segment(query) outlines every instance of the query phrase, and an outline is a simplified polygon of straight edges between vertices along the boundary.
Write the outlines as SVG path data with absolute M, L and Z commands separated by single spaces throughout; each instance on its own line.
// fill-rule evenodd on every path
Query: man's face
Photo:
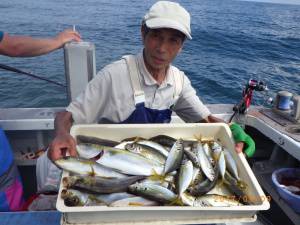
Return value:
M 142 34 L 144 46 L 144 50 L 145 62 L 148 67 L 150 67 L 150 70 L 155 70 L 166 69 L 180 51 L 183 45 L 183 34 L 177 30 L 171 29 L 161 28 L 163 29 L 151 29 L 146 35 L 143 29 Z

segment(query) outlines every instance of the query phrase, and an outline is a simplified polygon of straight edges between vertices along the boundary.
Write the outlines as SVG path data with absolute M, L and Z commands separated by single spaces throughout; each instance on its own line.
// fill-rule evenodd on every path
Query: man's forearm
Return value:
M 204 123 L 225 123 L 225 121 L 221 119 L 211 115 L 208 116 L 208 117 L 199 121 L 199 122 Z
M 56 114 L 55 123 L 54 121 L 55 133 L 56 137 L 57 135 L 69 133 L 72 125 L 73 124 L 73 120 L 72 115 L 70 112 L 64 111 Z
M 48 39 L 35 39 L 30 37 L 20 36 L 9 36 L 8 39 L 10 47 L 6 48 L 10 50 L 6 54 L 10 56 L 22 56 L 20 57 L 37 56 L 42 55 L 50 52 L 60 47 L 61 47 L 62 43 L 57 39 L 56 38 Z

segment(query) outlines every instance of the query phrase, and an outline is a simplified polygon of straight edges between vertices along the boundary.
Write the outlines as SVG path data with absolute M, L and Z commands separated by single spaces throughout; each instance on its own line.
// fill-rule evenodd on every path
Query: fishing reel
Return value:
M 253 95 L 253 91 L 259 91 L 259 92 L 268 90 L 267 86 L 263 81 L 259 81 L 254 79 L 250 79 L 243 89 L 241 101 L 233 107 L 234 114 L 230 117 L 229 123 L 237 113 L 241 114 L 245 114 L 250 106 L 251 104 L 252 99 Z

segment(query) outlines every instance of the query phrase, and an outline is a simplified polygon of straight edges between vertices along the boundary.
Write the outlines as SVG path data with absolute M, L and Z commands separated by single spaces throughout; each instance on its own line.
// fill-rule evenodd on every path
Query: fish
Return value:
M 171 148 L 174 144 L 176 141 L 176 139 L 172 137 L 165 135 L 159 135 L 149 138 L 150 141 L 153 141 L 160 144 L 160 145 L 165 146 Z
M 80 206 L 86 206 L 107 205 L 106 203 L 101 200 L 101 198 L 99 198 L 99 200 L 97 195 L 95 195 L 84 193 L 80 191 L 72 189 L 63 189 L 61 192 L 61 197 L 64 201 L 64 204 L 69 207 Z
M 204 207 L 208 206 L 215 207 L 223 207 L 238 206 L 243 205 L 236 200 L 229 197 L 217 195 L 213 195 L 210 194 L 199 197 L 197 197 L 194 201 L 193 207 L 194 206 L 198 207 L 199 206 Z
M 138 144 L 140 143 L 132 142 L 134 143 L 130 143 L 126 144 L 125 149 L 133 153 L 139 154 L 140 155 L 150 160 L 154 160 L 157 162 L 158 162 L 163 165 L 165 163 L 166 159 L 166 157 L 159 152 L 152 148 L 144 145 Z
M 224 154 L 226 163 L 226 167 L 231 174 L 238 180 L 240 180 L 239 174 L 238 172 L 237 165 L 233 157 L 229 151 L 228 149 L 224 148 Z
M 145 147 L 151 148 L 151 149 L 156 151 L 158 152 L 166 158 L 167 158 L 169 153 L 164 146 L 163 146 L 158 143 L 148 140 L 139 140 L 137 141 L 136 142 L 136 143 Z
M 220 171 L 220 173 L 222 180 L 224 180 L 226 169 L 226 163 L 224 155 L 224 153 L 222 150 L 219 155 L 219 158 L 217 162 L 218 162 L 218 166 Z
M 207 179 L 202 182 L 195 185 L 191 186 L 188 188 L 188 192 L 194 196 L 198 197 L 203 195 L 207 193 L 214 188 L 217 183 L 219 175 L 219 171 L 218 164 L 216 164 L 214 170 L 214 175 L 215 173 L 214 179 L 215 180 L 211 181 L 208 179 Z
M 233 196 L 233 193 L 228 189 L 226 185 L 225 186 L 222 180 L 222 182 L 218 181 L 214 188 L 205 194 L 212 194 L 224 196 Z
M 201 168 L 193 167 L 193 175 L 191 185 L 195 185 L 199 183 L 204 181 L 206 178 L 206 177 L 202 171 Z
M 203 172 L 210 181 L 213 181 L 215 178 L 215 173 L 214 169 L 205 152 L 203 148 L 201 143 L 199 142 L 195 145 L 193 146 L 195 147 L 197 154 L 197 156 L 201 166 L 201 168 Z
M 247 198 L 247 200 L 248 200 L 246 192 L 247 186 L 248 185 L 244 182 L 240 180 L 238 180 L 231 176 L 230 173 L 229 174 L 227 170 L 225 174 L 224 184 L 227 186 L 230 191 L 236 195 L 238 200 L 244 204 L 247 205 L 249 204 L 249 201 L 245 201 L 243 200 Z
M 159 163 L 128 151 L 114 148 L 103 148 L 103 153 L 97 161 L 97 163 L 116 170 L 122 173 L 129 175 L 135 175 L 150 176 L 156 174 L 162 174 L 163 170 L 163 165 Z
M 76 175 L 78 176 L 72 176 L 64 177 L 62 181 L 64 186 L 64 187 L 69 188 L 75 189 L 84 190 L 91 193 L 99 193 L 97 194 L 123 192 L 127 191 L 128 186 L 132 184 L 145 178 L 144 176 L 134 176 L 122 178 L 106 178 L 98 177 L 84 176 L 80 176 Z
M 185 160 L 187 161 L 184 161 L 180 167 L 180 168 L 177 180 L 177 185 L 176 183 L 177 188 L 177 192 L 179 196 L 181 196 L 183 192 L 187 191 L 186 190 L 189 186 L 192 181 L 193 177 L 193 165 L 191 161 L 189 160 Z
M 119 142 L 111 140 L 98 138 L 99 137 L 94 137 L 82 135 L 77 135 L 76 138 L 78 144 L 81 143 L 87 143 L 101 145 L 112 147 L 113 147 L 119 144 Z
M 213 166 L 214 163 L 215 165 L 215 161 L 212 155 L 212 151 L 209 146 L 208 143 L 205 143 L 201 146 L 203 146 L 203 149 L 207 156 L 207 157 Z
M 177 199 L 177 195 L 175 193 L 168 189 L 159 185 L 152 184 L 148 183 L 137 183 L 130 185 L 128 189 L 129 189 L 130 193 L 132 193 L 146 198 L 151 200 L 166 204 L 170 203 L 176 200 Z
M 201 167 L 200 162 L 198 159 L 197 155 L 192 151 L 187 149 L 187 148 L 182 149 L 184 150 L 184 154 L 186 155 L 189 160 L 191 160 L 191 161 L 195 167 L 199 168 Z
M 147 199 L 140 196 L 135 196 L 133 197 L 127 198 L 119 200 L 113 202 L 108 206 L 113 207 L 120 207 L 137 206 L 158 206 L 159 204 L 158 202 Z
M 188 206 L 194 206 L 194 202 L 196 198 L 196 197 L 193 196 L 186 192 L 185 192 L 181 194 L 180 198 L 183 204 L 183 205 Z
M 180 139 L 176 141 L 172 147 L 169 154 L 164 167 L 163 174 L 166 174 L 171 172 L 179 168 L 183 157 L 184 152 L 183 151 L 183 143 L 181 139 Z
M 121 178 L 126 177 L 128 176 L 112 169 L 99 164 L 92 160 L 89 160 L 77 158 L 69 156 L 53 161 L 59 168 L 66 170 L 73 173 L 84 175 L 98 176 L 102 177 L 113 178 Z
M 101 156 L 100 155 L 102 152 L 102 145 L 87 143 L 81 143 L 76 145 L 76 149 L 79 156 L 80 157 L 86 159 L 91 159 L 97 156 Z

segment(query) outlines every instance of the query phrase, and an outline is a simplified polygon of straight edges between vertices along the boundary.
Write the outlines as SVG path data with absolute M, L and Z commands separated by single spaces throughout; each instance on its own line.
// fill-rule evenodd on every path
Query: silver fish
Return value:
M 164 174 L 166 174 L 175 170 L 180 166 L 183 156 L 184 152 L 183 151 L 183 144 L 182 140 L 177 140 L 172 147 L 169 154 L 164 167 Z
M 102 151 L 102 149 L 100 145 L 88 143 L 81 143 L 76 145 L 76 149 L 79 156 L 80 157 L 86 159 L 91 159 L 99 155 Z
M 159 163 L 152 160 L 152 161 L 141 156 L 137 154 L 132 153 L 125 150 L 118 149 L 114 148 L 103 148 L 103 154 L 97 161 L 98 163 L 107 167 L 112 168 L 121 172 L 125 174 L 132 175 L 138 175 L 149 176 L 155 174 L 162 174 L 163 169 L 163 165 Z
M 212 145 L 212 156 L 214 160 L 214 161 L 218 161 L 219 157 L 219 155 L 222 151 L 222 147 L 216 142 L 214 141 Z
M 68 156 L 61 159 L 56 160 L 55 163 L 60 168 L 77 174 L 97 176 L 111 178 L 120 178 L 127 177 L 127 176 L 123 174 L 99 164 L 94 161 L 90 160 L 87 160 Z
M 235 200 L 225 196 L 215 195 L 203 195 L 205 196 L 198 197 L 195 199 L 193 207 L 194 206 L 204 206 L 219 207 L 224 207 L 237 206 L 242 205 L 242 204 Z
M 163 203 L 170 203 L 177 199 L 177 195 L 168 189 L 158 185 L 147 183 L 136 183 L 129 186 L 129 191 L 134 194 L 139 195 L 151 200 L 157 201 Z
M 214 188 L 217 183 L 219 174 L 219 171 L 218 164 L 216 164 L 214 170 L 215 176 L 213 181 L 211 181 L 208 179 L 207 179 L 204 181 L 188 188 L 189 193 L 193 195 L 198 197 L 203 195 L 207 193 Z
M 160 153 L 161 152 L 155 150 L 154 148 L 139 144 L 139 143 L 134 142 L 132 143 L 126 144 L 125 149 L 133 153 L 138 154 L 150 160 L 154 160 L 159 163 L 162 164 L 164 164 L 166 160 L 166 157 Z
M 100 194 L 105 193 L 110 193 L 123 192 L 127 191 L 128 186 L 136 182 L 145 178 L 146 177 L 140 176 L 134 176 L 122 178 L 104 178 L 98 177 L 84 176 L 80 175 L 82 176 L 74 176 L 64 177 L 62 181 L 65 187 L 70 188 L 84 190 L 91 193 L 96 193 Z
M 153 149 L 158 152 L 162 155 L 165 157 L 163 158 L 167 158 L 169 153 L 166 149 L 166 148 L 161 145 L 158 143 L 152 141 L 146 140 L 140 140 L 135 143 L 137 143 L 143 146 L 146 146 Z
M 184 162 L 183 163 L 180 167 L 180 170 L 178 175 L 177 184 L 177 192 L 180 197 L 184 191 L 188 188 L 192 180 L 193 176 L 193 165 L 191 161 L 189 160 L 188 160 Z
M 100 197 L 99 199 L 97 195 L 89 194 L 77 190 L 71 189 L 67 189 L 69 190 L 63 189 L 61 193 L 61 196 L 64 201 L 64 203 L 65 205 L 70 207 L 75 206 L 90 206 L 103 205 L 107 205 L 105 202 L 104 203 Z
M 224 153 L 222 150 L 219 155 L 219 157 L 218 162 L 217 160 L 219 166 L 220 174 L 222 178 L 223 181 L 224 179 L 224 178 L 226 170 L 226 164 L 225 160 Z
M 212 181 L 214 180 L 215 176 L 215 174 L 214 169 L 205 152 L 203 148 L 201 143 L 199 141 L 196 146 L 196 148 L 198 159 L 200 162 L 201 168 L 204 173 L 209 180 Z
M 158 202 L 147 199 L 140 196 L 135 196 L 133 197 L 127 198 L 119 200 L 113 202 L 108 206 L 115 207 L 120 207 L 137 206 L 158 206 L 159 204 Z
M 206 153 L 207 157 L 211 163 L 212 164 L 216 163 L 215 162 L 215 161 L 212 155 L 212 151 L 209 146 L 208 143 L 204 143 L 203 146 L 204 152 Z
M 196 153 L 195 153 L 191 150 L 187 150 L 189 149 L 185 147 L 184 149 L 184 153 L 187 157 L 187 158 L 191 160 L 194 166 L 200 168 L 201 166 L 197 156 Z
M 245 201 L 243 201 L 247 196 L 246 192 L 247 186 L 248 185 L 240 180 L 238 180 L 231 176 L 229 172 L 228 174 L 228 171 L 226 171 L 225 176 L 224 183 L 228 188 L 228 189 L 234 193 L 241 202 L 245 204 L 249 204 L 249 202 Z
M 226 167 L 231 174 L 238 180 L 240 180 L 236 163 L 228 149 L 224 148 L 224 154 L 226 163 Z

